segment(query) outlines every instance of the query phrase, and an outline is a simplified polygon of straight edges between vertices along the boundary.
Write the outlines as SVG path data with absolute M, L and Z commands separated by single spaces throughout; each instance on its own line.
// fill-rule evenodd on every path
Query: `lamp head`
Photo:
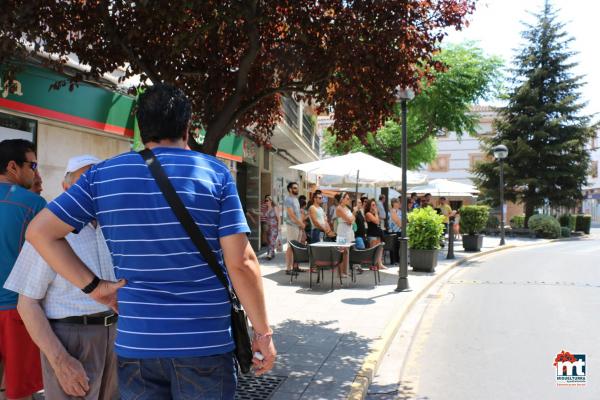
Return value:
M 411 100 L 415 97 L 415 95 L 414 91 L 410 88 L 401 88 L 399 85 L 394 91 L 396 99 L 399 101 L 406 100 L 410 101 Z
M 501 144 L 501 145 L 494 146 L 492 150 L 495 158 L 498 159 L 503 159 L 507 157 L 508 153 L 508 148 L 504 145 Z

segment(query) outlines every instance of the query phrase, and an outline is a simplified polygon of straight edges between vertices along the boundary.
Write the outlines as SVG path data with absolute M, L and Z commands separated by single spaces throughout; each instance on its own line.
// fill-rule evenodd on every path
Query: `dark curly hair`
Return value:
M 26 152 L 35 152 L 35 146 L 32 142 L 22 139 L 8 139 L 6 140 L 0 141 L 0 174 L 5 174 L 7 169 L 8 163 L 11 161 L 15 161 L 20 167 L 26 160 Z
M 164 139 L 178 140 L 182 138 L 188 128 L 191 118 L 191 103 L 183 91 L 173 86 L 165 84 L 157 84 L 146 89 L 139 97 L 136 114 L 143 143 L 152 142 L 158 142 Z

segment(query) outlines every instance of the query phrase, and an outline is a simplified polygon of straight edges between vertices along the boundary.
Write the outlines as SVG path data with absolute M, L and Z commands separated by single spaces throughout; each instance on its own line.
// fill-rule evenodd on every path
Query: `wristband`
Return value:
M 263 334 L 258 333 L 254 332 L 254 338 L 255 340 L 259 340 L 267 338 L 271 338 L 273 334 L 273 332 L 270 328 L 269 331 Z
M 85 287 L 81 289 L 83 293 L 88 294 L 89 294 L 97 287 L 100 282 L 100 278 L 96 276 L 94 276 L 93 280 L 86 286 Z

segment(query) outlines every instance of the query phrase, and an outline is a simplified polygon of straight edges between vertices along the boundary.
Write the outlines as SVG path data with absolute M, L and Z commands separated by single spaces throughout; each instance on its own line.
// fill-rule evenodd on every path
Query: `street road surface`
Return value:
M 555 243 L 537 247 L 504 251 L 475 261 L 457 269 L 437 294 L 428 296 L 431 300 L 422 319 L 409 351 L 401 379 L 400 399 L 459 400 L 527 399 L 532 400 L 563 399 L 600 399 L 600 236 L 597 231 L 590 239 Z M 562 350 L 586 356 L 586 387 L 557 387 L 555 358 Z

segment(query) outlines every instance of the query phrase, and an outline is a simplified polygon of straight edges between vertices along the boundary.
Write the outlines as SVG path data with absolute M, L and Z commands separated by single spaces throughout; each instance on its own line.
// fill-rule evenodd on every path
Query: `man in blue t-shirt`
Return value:
M 2 287 L 13 268 L 25 239 L 25 232 L 28 225 L 35 215 L 43 209 L 46 203 L 43 198 L 29 190 L 38 176 L 37 165 L 38 165 L 33 143 L 20 139 L 0 141 L 0 358 L 4 365 L 7 399 L 25 398 L 42 389 L 42 380 L 39 350 L 30 338 L 16 309 L 18 294 Z
M 231 308 L 227 291 L 216 277 L 175 216 L 141 156 L 135 152 L 129 152 L 95 165 L 66 192 L 50 203 L 30 225 L 27 238 L 54 270 L 96 300 L 119 310 L 115 350 L 118 356 L 119 387 L 122 399 L 181 399 L 186 398 L 233 399 L 236 383 L 234 344 L 231 329 Z M 205 237 L 231 281 L 252 323 L 254 331 L 253 350 L 263 354 L 253 359 L 255 371 L 259 376 L 272 368 L 276 354 L 268 322 L 258 261 L 247 239 L 248 228 L 234 181 L 227 167 L 214 157 L 186 150 L 191 116 L 191 104 L 182 91 L 166 84 L 149 87 L 138 99 L 137 117 L 143 142 L 156 156 L 173 186 Z M 97 220 L 107 241 L 118 282 L 100 281 L 77 257 L 62 238 L 72 231 L 78 231 L 93 219 Z M 79 383 L 85 389 L 86 381 Z

